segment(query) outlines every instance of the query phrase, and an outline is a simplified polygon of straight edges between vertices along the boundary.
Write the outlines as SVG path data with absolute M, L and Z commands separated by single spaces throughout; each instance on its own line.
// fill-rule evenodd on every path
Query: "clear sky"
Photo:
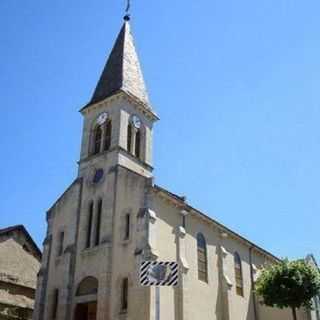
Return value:
M 132 0 L 132 27 L 152 102 L 161 119 L 155 128 L 154 154 L 156 183 L 188 198 L 189 203 L 261 246 L 281 257 L 300 257 L 312 252 L 320 259 L 319 237 L 320 187 L 320 89 L 320 2 L 316 0 L 299 1 L 295 0 L 205 0 L 199 1 L 183 0 Z M 0 165 L 0 227 L 16 224 L 24 224 L 40 246 L 46 230 L 45 212 L 76 176 L 81 135 L 82 119 L 78 111 L 90 98 L 112 45 L 121 26 L 125 0 L 68 0 L 42 1 L 1 0 L 0 5 L 0 85 L 1 107 L 0 126 L 2 133 L 0 137 L 1 152 Z

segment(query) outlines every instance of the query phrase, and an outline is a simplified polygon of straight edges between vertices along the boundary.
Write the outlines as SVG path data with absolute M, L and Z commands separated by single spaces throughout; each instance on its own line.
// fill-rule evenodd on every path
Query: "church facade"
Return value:
M 254 283 L 263 265 L 279 261 L 276 257 L 189 205 L 185 199 L 154 184 L 152 161 L 152 135 L 154 123 L 159 119 L 150 104 L 127 16 L 91 100 L 81 111 L 84 121 L 78 175 L 71 185 L 47 212 L 47 232 L 44 244 L 42 263 L 38 278 L 34 320 L 147 320 L 156 319 L 155 287 L 141 287 L 139 280 L 139 272 L 142 261 L 175 261 L 179 263 L 179 284 L 175 287 L 162 287 L 160 293 L 160 319 L 172 320 L 291 320 L 291 311 L 268 308 L 262 305 L 254 292 Z M 308 315 L 301 310 L 299 320 L 308 319 Z

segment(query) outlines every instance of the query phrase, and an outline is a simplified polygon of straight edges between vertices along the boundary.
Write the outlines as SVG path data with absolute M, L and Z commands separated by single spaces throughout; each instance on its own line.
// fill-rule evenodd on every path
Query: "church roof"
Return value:
M 27 240 L 33 248 L 35 251 L 36 255 L 40 261 L 42 257 L 42 255 L 41 251 L 29 233 L 24 226 L 25 225 L 13 225 L 15 226 L 11 226 L 1 229 L 0 230 L 0 236 L 8 235 L 8 236 L 14 232 L 18 232 L 22 234 Z
M 0 281 L 32 288 L 36 287 L 37 274 L 40 268 L 41 256 L 41 252 L 23 225 L 19 225 L 1 229 L 0 230 L 0 256 L 6 259 L 0 259 Z
M 239 234 L 233 231 L 224 225 L 195 208 L 188 204 L 187 205 L 186 199 L 184 196 L 180 196 L 167 190 L 167 189 L 161 187 L 157 185 L 152 186 L 156 192 L 160 192 L 164 194 L 168 197 L 179 203 L 189 211 L 194 213 L 197 215 L 202 217 L 222 230 L 247 244 L 250 248 L 254 248 L 258 251 L 264 255 L 268 256 L 270 258 L 275 261 L 281 261 L 281 259 L 277 257 L 273 254 L 264 249 L 245 238 Z
M 147 92 L 138 56 L 136 51 L 132 34 L 131 34 L 129 21 L 125 21 L 117 38 L 113 48 L 102 73 L 91 100 L 88 105 L 84 107 L 84 108 L 101 101 L 115 94 L 120 91 L 122 91 L 134 97 L 144 104 L 147 109 L 151 109 Z

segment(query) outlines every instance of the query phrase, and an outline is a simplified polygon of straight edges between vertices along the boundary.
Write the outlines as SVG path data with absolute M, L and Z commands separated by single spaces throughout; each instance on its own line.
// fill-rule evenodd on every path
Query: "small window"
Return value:
M 101 198 L 98 202 L 97 210 L 96 225 L 96 231 L 95 244 L 96 246 L 99 245 L 100 241 L 100 234 L 101 224 L 102 206 L 102 201 Z
M 128 306 L 128 278 L 124 278 L 122 282 L 121 295 L 121 311 L 123 312 L 127 312 Z
M 111 120 L 110 120 L 106 122 L 105 133 L 104 150 L 106 150 L 106 151 L 110 149 L 111 145 L 112 128 L 112 124 Z
M 205 282 L 208 282 L 208 278 L 207 259 L 207 250 L 205 236 L 204 238 L 203 234 L 199 233 L 197 236 L 197 243 L 198 263 L 198 279 Z
M 242 263 L 240 256 L 237 252 L 234 255 L 235 276 L 236 284 L 236 291 L 237 295 L 242 296 L 244 296 L 243 282 Z
M 185 230 L 186 226 L 186 215 L 182 215 L 182 226 Z
M 61 256 L 63 254 L 64 244 L 64 232 L 60 232 L 59 234 L 58 245 L 58 256 Z
M 138 158 L 140 158 L 141 152 L 141 133 L 140 129 L 138 129 L 135 134 L 135 156 Z
M 57 314 L 59 301 L 59 290 L 57 289 L 55 289 L 53 295 L 52 312 L 52 319 L 56 319 L 57 318 Z
M 132 151 L 132 132 L 133 128 L 131 123 L 129 123 L 127 129 L 127 150 L 130 154 Z
M 98 126 L 97 126 L 94 132 L 94 143 L 93 154 L 97 154 L 99 153 L 101 149 L 102 135 L 102 129 L 100 125 Z
M 130 214 L 126 214 L 125 219 L 125 227 L 124 240 L 128 240 L 130 237 Z
M 91 245 L 91 236 L 92 228 L 93 212 L 94 206 L 93 202 L 90 202 L 89 207 L 88 218 L 87 225 L 86 242 L 86 248 L 89 248 Z

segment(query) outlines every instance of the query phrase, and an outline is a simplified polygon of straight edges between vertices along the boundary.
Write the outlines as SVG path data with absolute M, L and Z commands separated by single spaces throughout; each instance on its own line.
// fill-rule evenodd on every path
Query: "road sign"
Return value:
M 174 262 L 169 262 L 149 261 L 145 261 L 141 263 L 140 274 L 140 282 L 142 286 L 177 286 L 179 278 L 179 270 L 178 263 Z

